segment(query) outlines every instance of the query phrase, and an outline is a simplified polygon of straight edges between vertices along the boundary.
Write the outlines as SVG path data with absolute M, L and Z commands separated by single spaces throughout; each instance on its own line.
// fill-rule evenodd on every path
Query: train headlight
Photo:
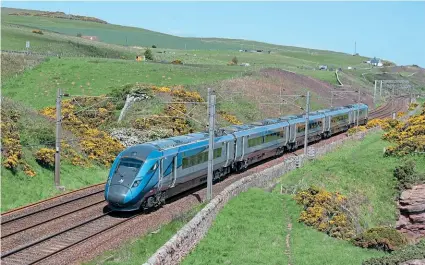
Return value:
M 136 180 L 133 184 L 132 188 L 133 186 L 133 188 L 137 187 L 140 183 L 140 180 Z

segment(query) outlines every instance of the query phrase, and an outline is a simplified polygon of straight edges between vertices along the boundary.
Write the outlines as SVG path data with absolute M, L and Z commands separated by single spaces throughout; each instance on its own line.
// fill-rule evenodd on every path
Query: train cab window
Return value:
M 143 162 L 140 160 L 129 158 L 122 158 L 118 166 L 118 167 L 122 167 L 138 169 L 142 166 Z
M 122 158 L 120 161 L 119 165 L 117 167 L 115 172 L 122 175 L 133 177 L 137 174 L 143 163 L 143 161 L 132 158 Z

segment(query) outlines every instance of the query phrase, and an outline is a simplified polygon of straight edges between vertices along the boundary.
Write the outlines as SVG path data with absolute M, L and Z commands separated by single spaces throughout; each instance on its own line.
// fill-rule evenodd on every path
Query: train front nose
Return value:
M 128 198 L 132 198 L 131 194 L 131 190 L 127 187 L 123 185 L 111 185 L 109 189 L 108 196 L 108 201 L 112 204 L 119 207 L 125 206 L 127 202 Z

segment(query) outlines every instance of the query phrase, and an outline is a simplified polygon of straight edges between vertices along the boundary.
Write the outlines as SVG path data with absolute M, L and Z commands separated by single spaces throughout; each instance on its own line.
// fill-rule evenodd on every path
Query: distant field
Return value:
M 57 87 L 61 87 L 65 91 L 73 95 L 100 95 L 109 93 L 113 88 L 117 88 L 127 84 L 139 82 L 147 84 L 151 84 L 159 86 L 170 85 L 200 84 L 228 78 L 238 75 L 242 68 L 238 67 L 218 66 L 199 67 L 193 66 L 180 66 L 132 61 L 105 59 L 75 58 L 52 58 L 47 62 L 45 62 L 32 70 L 23 74 L 18 78 L 11 80 L 2 88 L 3 96 L 7 96 L 25 103 L 32 107 L 39 109 L 48 106 L 54 105 Z
M 155 44 L 159 49 L 167 48 L 171 49 L 204 50 L 225 50 L 256 49 L 271 50 L 275 52 L 279 52 L 286 56 L 317 62 L 326 59 L 323 63 L 340 63 L 339 58 L 346 57 L 345 60 L 350 64 L 362 62 L 363 57 L 354 57 L 350 55 L 336 52 L 315 50 L 311 49 L 277 45 L 245 40 L 240 40 L 213 38 L 184 38 L 138 28 L 122 26 L 110 24 L 103 24 L 81 21 L 40 17 L 22 16 L 14 16 L 6 15 L 2 17 L 2 24 L 6 23 L 34 28 L 38 28 L 69 35 L 75 36 L 79 33 L 92 36 L 98 36 L 102 42 L 121 45 L 138 46 L 150 47 Z M 12 10 L 15 12 L 19 10 Z

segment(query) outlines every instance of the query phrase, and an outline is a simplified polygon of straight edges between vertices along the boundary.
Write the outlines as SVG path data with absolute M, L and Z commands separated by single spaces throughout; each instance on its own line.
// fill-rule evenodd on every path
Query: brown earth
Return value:
M 258 75 L 248 76 L 222 81 L 215 87 L 219 95 L 216 100 L 220 100 L 220 95 L 225 95 L 228 100 L 234 97 L 241 97 L 255 104 L 264 118 L 276 117 L 289 114 L 298 114 L 304 112 L 300 107 L 305 107 L 305 98 L 288 97 L 288 95 L 305 95 L 308 89 L 310 93 L 312 105 L 312 110 L 328 108 L 331 106 L 331 91 L 344 91 L 353 90 L 353 88 L 335 87 L 329 83 L 306 76 L 283 70 L 271 68 L 261 70 Z M 347 93 L 338 95 L 334 93 L 332 97 L 332 107 L 357 103 L 358 93 Z M 372 107 L 373 101 L 371 96 L 362 92 L 361 101 Z M 279 110 L 280 94 L 287 103 L 281 105 Z

